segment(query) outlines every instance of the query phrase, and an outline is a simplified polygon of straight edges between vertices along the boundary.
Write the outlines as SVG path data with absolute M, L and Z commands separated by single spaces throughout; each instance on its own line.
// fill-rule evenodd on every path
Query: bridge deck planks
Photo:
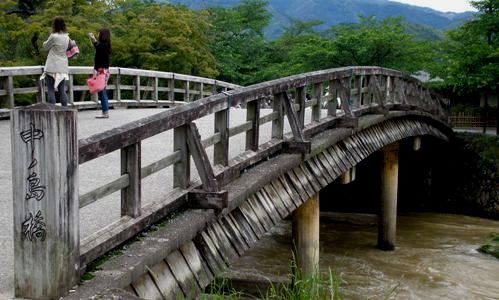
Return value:
M 260 202 L 265 210 L 269 216 L 273 224 L 276 225 L 280 220 L 281 219 L 276 207 L 274 205 L 270 199 L 268 199 L 265 193 L 262 188 L 262 191 L 258 191 L 255 195 L 256 199 Z
M 286 173 L 287 177 L 286 179 L 290 178 L 289 179 L 292 186 L 293 185 L 300 196 L 300 201 L 299 205 L 296 201 L 295 203 L 298 207 L 310 197 L 309 193 L 307 193 L 306 188 L 304 188 L 302 184 L 294 171 L 295 170 L 291 170 Z
M 239 257 L 243 252 L 243 248 L 233 240 L 224 228 L 224 227 L 220 225 L 219 220 L 217 222 L 213 222 L 212 225 L 213 232 L 217 237 L 221 243 L 223 251 L 231 254 L 226 256 L 229 261 L 233 260 Z
M 317 157 L 314 157 L 305 162 L 305 166 L 309 169 L 315 178 L 316 178 L 320 185 L 321 189 L 327 186 L 329 181 L 330 182 L 331 182 L 331 178 L 330 178 L 328 173 L 317 161 Z
M 265 232 L 265 231 L 262 225 L 259 220 L 256 216 L 253 210 L 250 206 L 248 202 L 246 202 L 239 206 L 239 207 L 242 214 L 246 219 L 250 225 L 259 240 L 263 236 Z
M 272 196 L 272 192 L 273 193 L 278 196 L 287 212 L 286 215 L 288 215 L 297 208 L 296 204 L 294 202 L 290 193 L 284 189 L 283 185 L 280 178 L 279 178 L 272 180 L 268 188 L 268 192 L 269 196 Z M 298 194 L 296 197 L 299 198 Z
M 298 188 L 294 188 L 288 176 L 279 176 L 278 181 L 281 185 L 284 191 L 289 194 L 291 200 L 294 205 L 294 206 L 293 210 L 299 207 L 307 200 L 306 197 L 306 193 L 304 199 L 300 193 L 300 192 L 305 193 L 300 188 L 299 192 Z
M 251 226 L 251 224 L 240 208 L 235 208 L 231 213 L 232 218 L 235 223 L 239 226 L 241 232 L 245 238 L 249 245 L 257 242 L 259 239 L 255 229 Z
M 265 233 L 270 230 L 273 226 L 272 222 L 270 218 L 261 205 L 256 199 L 254 195 L 250 197 L 249 196 L 248 202 L 247 202 L 252 209 L 255 214 L 255 217 L 259 220 L 263 227 L 264 228 L 263 233 Z
M 210 274 L 208 269 L 206 265 L 204 265 L 200 254 L 193 242 L 188 242 L 180 247 L 180 252 L 184 258 L 193 274 L 200 287 L 203 289 L 210 283 L 213 278 L 212 274 Z
M 224 261 L 219 254 L 211 239 L 206 232 L 203 232 L 194 239 L 194 243 L 204 259 L 212 274 L 218 274 L 224 270 L 226 266 Z
M 187 298 L 191 298 L 200 292 L 200 287 L 193 273 L 182 255 L 179 250 L 175 250 L 167 256 L 166 261 L 174 277 L 178 283 L 183 293 Z
M 318 181 L 312 174 L 305 164 L 302 163 L 299 167 L 299 170 L 303 173 L 304 177 L 313 188 L 314 188 L 316 194 L 317 193 L 322 189 L 322 188 L 321 184 Z
M 336 174 L 332 166 L 327 159 L 324 153 L 324 152 L 317 155 L 317 163 L 321 165 L 326 170 L 330 177 L 330 182 L 332 182 L 341 174 Z
M 326 166 L 329 165 L 330 170 L 332 174 L 332 175 L 335 179 L 342 175 L 342 173 L 343 173 L 341 169 L 333 158 L 329 151 L 326 150 L 321 153 L 324 157 L 325 160 L 322 160 L 322 161 Z
M 172 273 L 170 268 L 165 261 L 163 261 L 156 265 L 151 268 L 152 277 L 159 291 L 164 298 L 165 299 L 176 299 L 178 295 L 182 293 L 181 289 L 177 281 Z
M 245 241 L 240 232 L 237 230 L 228 217 L 224 217 L 220 219 L 219 218 L 218 222 L 220 226 L 225 232 L 231 242 L 233 246 L 236 250 L 239 256 L 243 255 L 245 251 L 247 251 L 250 247 Z
M 133 288 L 139 297 L 145 299 L 163 299 L 163 295 L 161 294 L 153 280 L 149 274 L 150 273 L 144 273 L 144 274 L 132 283 Z
M 282 219 L 286 218 L 291 212 L 292 211 L 288 210 L 287 206 L 283 199 L 277 193 L 272 185 L 273 184 L 269 184 L 263 187 L 262 193 L 272 201 L 281 218 Z M 288 195 L 284 195 L 282 196 L 286 196 Z
M 247 227 L 249 226 L 246 222 L 244 218 L 245 217 L 241 217 L 241 220 L 245 221 L 246 225 L 240 224 L 240 221 L 236 220 L 234 211 L 227 215 L 228 222 L 233 226 L 235 231 L 240 234 L 241 237 L 244 241 L 247 246 L 250 247 L 258 240 L 254 234 L 255 233 L 251 230 L 245 230 L 245 226 Z
M 211 239 L 212 242 L 218 252 L 220 257 L 224 263 L 224 268 L 229 266 L 229 261 L 234 259 L 238 257 L 238 256 L 234 248 L 228 242 L 224 236 L 222 232 L 220 232 L 214 228 L 214 224 L 209 225 L 205 231 Z

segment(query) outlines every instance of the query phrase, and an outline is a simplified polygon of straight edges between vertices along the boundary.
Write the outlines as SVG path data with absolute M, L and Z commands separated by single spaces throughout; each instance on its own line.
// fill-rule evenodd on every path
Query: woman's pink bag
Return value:
M 96 78 L 91 77 L 87 79 L 87 85 L 91 94 L 95 94 L 105 89 L 106 81 L 105 74 L 101 73 L 99 74 L 98 74 Z

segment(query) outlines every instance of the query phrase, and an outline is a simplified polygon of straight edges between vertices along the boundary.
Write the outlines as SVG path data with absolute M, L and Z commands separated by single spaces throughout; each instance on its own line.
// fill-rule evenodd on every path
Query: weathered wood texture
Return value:
M 14 215 L 14 278 L 15 296 L 21 298 L 46 299 L 56 299 L 68 293 L 69 289 L 79 282 L 79 216 L 78 193 L 78 151 L 77 142 L 76 111 L 45 104 L 38 105 L 13 110 L 11 124 Z
M 378 227 L 378 247 L 383 250 L 395 250 L 396 230 L 397 208 L 398 178 L 398 143 L 390 145 L 381 151 L 382 155 L 381 180 L 381 205 L 379 222 Z
M 317 275 L 319 271 L 319 231 L 320 219 L 319 198 L 319 194 L 317 193 L 306 201 L 297 209 L 293 213 L 292 225 L 293 239 L 293 250 L 295 254 L 296 264 L 298 271 L 296 274 L 306 277 Z

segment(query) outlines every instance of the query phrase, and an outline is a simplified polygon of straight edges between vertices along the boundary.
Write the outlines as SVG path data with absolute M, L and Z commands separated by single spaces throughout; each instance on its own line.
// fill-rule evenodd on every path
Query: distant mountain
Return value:
M 269 10 L 273 15 L 273 19 L 269 27 L 266 31 L 267 35 L 271 37 L 276 37 L 294 20 L 319 20 L 324 22 L 324 28 L 341 23 L 354 23 L 359 21 L 358 15 L 371 16 L 375 16 L 380 19 L 388 17 L 403 17 L 406 22 L 417 24 L 441 30 L 449 29 L 457 26 L 473 16 L 473 12 L 456 13 L 450 12 L 442 12 L 427 8 L 404 4 L 387 0 L 273 0 L 269 0 Z M 162 2 L 179 3 L 194 9 L 198 9 L 210 7 L 230 7 L 238 4 L 240 0 L 158 0 Z

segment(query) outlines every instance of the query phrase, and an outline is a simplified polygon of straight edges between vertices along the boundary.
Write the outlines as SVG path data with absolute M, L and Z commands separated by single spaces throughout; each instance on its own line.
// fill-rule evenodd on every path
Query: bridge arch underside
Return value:
M 241 256 L 278 222 L 285 218 L 305 202 L 347 171 L 377 151 L 391 144 L 407 138 L 419 136 L 431 136 L 448 142 L 450 134 L 446 126 L 427 118 L 419 118 L 414 116 L 389 119 L 357 131 L 353 130 L 339 139 L 335 143 L 314 151 L 314 142 L 312 142 L 312 155 L 307 156 L 301 163 L 279 173 L 255 192 L 253 192 L 227 214 L 216 219 L 192 240 L 171 253 L 159 264 L 151 268 L 125 289 L 142 298 L 151 299 L 174 299 L 180 293 L 190 298 L 201 292 L 213 280 L 214 276 L 229 267 L 230 262 Z M 261 167 L 262 171 L 277 166 L 288 159 L 285 153 L 264 163 L 270 165 Z M 254 176 L 266 177 L 259 170 L 255 167 Z M 252 173 L 252 169 L 245 173 Z

